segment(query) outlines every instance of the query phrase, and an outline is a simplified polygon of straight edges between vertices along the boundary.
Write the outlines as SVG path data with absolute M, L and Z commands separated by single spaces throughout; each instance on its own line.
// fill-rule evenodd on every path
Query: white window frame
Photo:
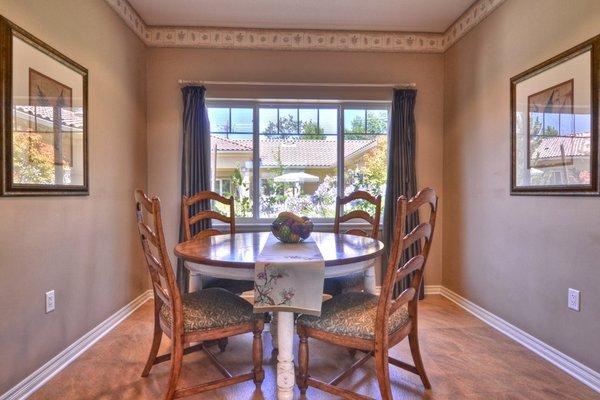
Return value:
M 272 218 L 260 218 L 260 139 L 259 108 L 282 108 L 337 109 L 337 121 L 337 192 L 338 196 L 343 196 L 345 188 L 344 171 L 344 142 L 345 138 L 344 127 L 344 110 L 349 109 L 367 110 L 372 109 L 379 110 L 384 109 L 388 111 L 388 140 L 389 135 L 391 112 L 391 101 L 318 101 L 320 102 L 282 100 L 272 101 L 220 99 L 210 99 L 206 101 L 207 108 L 215 107 L 220 108 L 253 108 L 253 132 L 229 132 L 229 134 L 237 134 L 252 135 L 253 145 L 252 162 L 253 166 L 252 187 L 252 211 L 253 217 L 236 217 L 236 222 L 243 224 L 256 224 L 260 226 L 271 222 Z M 310 217 L 316 224 L 329 225 L 333 224 L 333 218 Z M 215 134 L 227 134 L 227 132 L 215 132 Z M 230 130 L 231 128 L 231 110 L 230 112 Z M 367 121 L 365 119 L 365 128 Z

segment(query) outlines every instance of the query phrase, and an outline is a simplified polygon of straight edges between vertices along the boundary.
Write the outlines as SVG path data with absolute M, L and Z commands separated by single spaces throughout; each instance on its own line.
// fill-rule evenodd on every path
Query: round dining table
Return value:
M 246 233 L 224 234 L 190 240 L 179 244 L 174 249 L 176 256 L 184 260 L 187 268 L 202 275 L 220 278 L 254 281 L 254 266 L 270 234 L 265 232 L 250 232 Z M 364 271 L 364 287 L 366 292 L 375 293 L 375 259 L 383 253 L 384 247 L 383 243 L 375 239 L 353 235 L 318 232 L 313 232 L 311 235 L 318 247 L 324 260 L 325 268 L 325 278 L 345 276 Z M 295 380 L 293 352 L 294 312 L 277 311 L 273 319 L 277 323 L 270 325 L 274 348 L 278 348 L 277 365 L 277 399 L 282 400 L 292 400 Z

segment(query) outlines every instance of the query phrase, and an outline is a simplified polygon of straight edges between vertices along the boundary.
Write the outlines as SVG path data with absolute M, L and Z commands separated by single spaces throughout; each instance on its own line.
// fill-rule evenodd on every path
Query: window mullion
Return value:
M 232 121 L 232 116 L 231 118 L 232 110 L 233 109 L 229 108 L 229 114 L 228 112 L 229 119 L 228 124 L 229 124 L 227 136 L 226 136 L 229 140 L 230 133 L 233 132 Z
M 259 219 L 260 203 L 259 205 L 260 197 L 260 151 L 259 147 L 260 143 L 259 120 L 259 108 L 256 103 L 253 107 L 253 165 L 252 202 L 253 206 L 252 207 L 253 211 L 252 219 L 256 221 Z
M 337 137 L 338 143 L 337 149 L 338 153 L 337 168 L 338 168 L 337 175 L 337 190 L 338 196 L 343 197 L 344 191 L 344 142 L 345 138 L 344 125 L 344 109 L 343 105 L 338 105 Z
M 281 136 L 280 125 L 280 115 L 279 106 L 277 109 L 277 120 L 276 124 L 277 128 L 277 133 L 279 137 Z
M 320 113 L 321 109 L 319 108 L 317 108 L 317 132 L 320 132 Z

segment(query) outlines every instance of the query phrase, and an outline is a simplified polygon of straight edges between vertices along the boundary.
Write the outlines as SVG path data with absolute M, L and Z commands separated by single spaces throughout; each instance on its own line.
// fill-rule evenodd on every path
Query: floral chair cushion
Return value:
M 222 288 L 210 288 L 187 294 L 182 297 L 184 320 L 184 331 L 189 332 L 204 331 L 249 323 L 253 318 L 253 308 L 251 304 L 245 300 Z M 170 326 L 172 322 L 172 317 L 170 308 L 163 304 L 160 313 L 162 318 Z
M 375 323 L 377 307 L 379 297 L 375 295 L 371 294 L 356 292 L 348 292 L 336 296 L 322 304 L 322 311 L 320 317 L 305 315 L 300 316 L 298 320 L 298 324 L 330 333 L 340 335 L 372 340 L 375 336 Z M 390 317 L 388 328 L 390 334 L 407 324 L 410 319 L 406 305 L 395 311 Z

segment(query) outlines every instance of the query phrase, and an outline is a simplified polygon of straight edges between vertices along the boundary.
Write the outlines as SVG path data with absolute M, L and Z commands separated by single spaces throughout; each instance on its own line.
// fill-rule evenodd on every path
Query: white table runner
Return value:
M 270 234 L 264 247 L 257 259 L 255 265 L 255 293 L 254 312 L 279 311 L 295 312 L 319 316 L 321 311 L 325 264 L 319 248 L 312 238 L 296 244 L 282 243 Z

